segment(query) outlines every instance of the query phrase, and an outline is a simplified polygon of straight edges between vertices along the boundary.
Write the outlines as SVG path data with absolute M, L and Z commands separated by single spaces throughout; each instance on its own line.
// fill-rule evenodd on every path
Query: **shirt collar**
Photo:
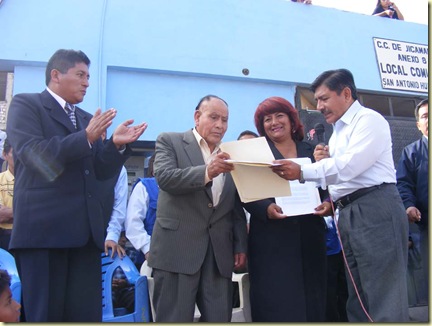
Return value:
M 206 146 L 208 149 L 209 147 L 207 143 L 204 138 L 200 135 L 196 129 L 197 128 L 193 128 L 193 133 L 200 147 L 202 146 Z M 214 151 L 213 152 L 213 153 L 218 151 L 221 143 L 220 141 L 216 146 Z
M 66 113 L 66 110 L 64 109 L 66 104 L 66 101 L 62 98 L 47 87 L 47 90 L 54 98 L 56 100 L 65 111 Z
M 348 109 L 342 116 L 342 117 L 334 123 L 335 127 L 337 126 L 341 123 L 348 125 L 352 122 L 357 113 L 359 112 L 362 107 L 358 101 L 356 99 Z

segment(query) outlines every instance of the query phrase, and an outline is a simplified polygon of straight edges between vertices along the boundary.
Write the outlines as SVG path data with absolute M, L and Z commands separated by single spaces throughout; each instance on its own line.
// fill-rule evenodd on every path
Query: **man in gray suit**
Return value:
M 154 226 L 148 263 L 152 267 L 155 284 L 153 301 L 156 314 L 155 322 L 192 322 L 196 303 L 201 313 L 201 321 L 214 322 L 230 322 L 232 313 L 232 273 L 234 269 L 243 268 L 246 263 L 246 250 L 247 242 L 246 221 L 230 172 L 234 168 L 232 164 L 225 162 L 229 155 L 219 150 L 219 145 L 227 129 L 228 117 L 228 107 L 225 101 L 215 95 L 206 95 L 198 104 L 194 114 L 195 128 L 183 133 L 163 133 L 157 138 L 154 171 L 160 190 L 157 209 L 157 218 Z

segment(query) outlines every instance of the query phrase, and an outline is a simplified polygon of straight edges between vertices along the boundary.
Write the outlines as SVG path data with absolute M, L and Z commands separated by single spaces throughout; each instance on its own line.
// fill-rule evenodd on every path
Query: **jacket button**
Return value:
M 85 174 L 88 175 L 89 175 L 90 171 L 89 173 L 89 170 L 85 170 Z
M 213 207 L 213 204 L 212 203 L 208 203 L 208 207 L 211 208 Z

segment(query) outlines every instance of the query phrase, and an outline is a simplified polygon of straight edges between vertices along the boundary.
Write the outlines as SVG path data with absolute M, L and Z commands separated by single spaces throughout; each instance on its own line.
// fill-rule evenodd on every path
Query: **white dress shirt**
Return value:
M 47 87 L 47 91 L 53 96 L 63 109 L 66 114 L 68 114 L 67 110 L 65 109 L 66 101 Z
M 148 193 L 142 182 L 138 182 L 133 189 L 128 202 L 125 225 L 126 236 L 133 245 L 135 249 L 140 250 L 145 254 L 150 251 L 150 245 L 151 237 L 145 229 L 144 224 L 150 200 Z
M 356 100 L 345 113 L 333 126 L 333 132 L 329 142 L 329 149 L 330 157 L 315 163 L 302 166 L 303 176 L 306 181 L 315 181 L 320 186 L 324 188 L 328 186 L 333 202 L 338 199 L 359 189 L 385 183 L 395 183 L 396 179 L 392 151 L 392 142 L 389 124 L 380 113 L 362 106 Z
M 193 133 L 198 143 L 202 153 L 204 160 L 207 165 L 214 159 L 219 151 L 219 143 L 215 148 L 212 153 L 211 153 L 208 145 L 204 138 L 201 137 L 194 127 Z M 221 174 L 214 178 L 213 177 L 211 191 L 212 189 L 213 205 L 216 206 L 219 202 L 220 198 L 223 188 L 225 180 L 225 176 L 222 172 Z M 208 165 L 206 171 L 205 181 L 206 183 L 210 181 L 208 174 Z
M 114 190 L 114 202 L 113 209 L 107 229 L 107 235 L 105 240 L 111 240 L 117 243 L 120 237 L 121 232 L 123 229 L 125 221 L 127 204 L 128 188 L 127 171 L 123 165 L 116 184 Z

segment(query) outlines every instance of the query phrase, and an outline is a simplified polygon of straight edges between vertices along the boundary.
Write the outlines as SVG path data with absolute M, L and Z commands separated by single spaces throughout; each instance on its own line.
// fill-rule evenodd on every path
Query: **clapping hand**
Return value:
M 85 130 L 86 130 L 87 139 L 92 145 L 96 140 L 100 139 L 102 135 L 112 123 L 112 121 L 115 117 L 117 113 L 115 109 L 110 109 L 104 112 L 99 108 L 98 108 Z
M 147 123 L 142 123 L 135 126 L 130 126 L 134 122 L 133 118 L 124 122 L 118 126 L 115 130 L 113 134 L 113 142 L 119 149 L 124 145 L 131 143 L 135 141 L 143 134 L 147 127 Z

